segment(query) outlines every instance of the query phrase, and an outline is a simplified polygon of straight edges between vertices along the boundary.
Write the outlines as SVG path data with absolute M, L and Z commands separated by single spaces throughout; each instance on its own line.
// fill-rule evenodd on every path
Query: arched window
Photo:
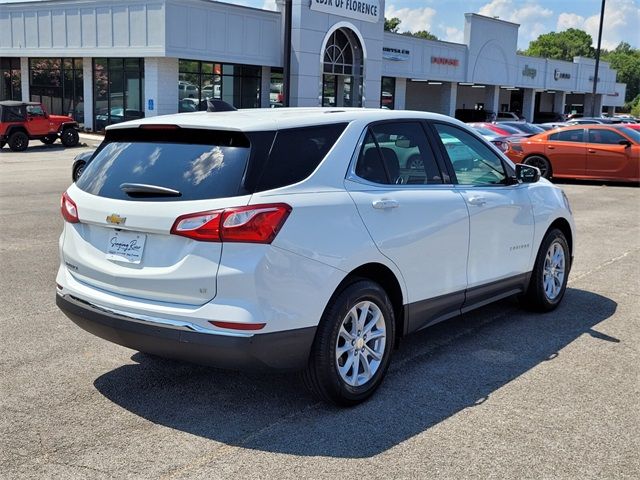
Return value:
M 354 32 L 347 28 L 339 28 L 329 35 L 323 55 L 322 106 L 352 106 L 357 107 L 362 106 L 363 52 L 361 44 Z

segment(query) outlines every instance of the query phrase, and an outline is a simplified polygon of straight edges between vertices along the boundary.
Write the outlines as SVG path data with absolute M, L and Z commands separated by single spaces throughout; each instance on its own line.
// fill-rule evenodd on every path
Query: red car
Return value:
M 507 137 L 514 136 L 521 136 L 526 135 L 517 129 L 500 123 L 480 122 L 473 122 L 467 124 L 474 128 L 481 128 L 488 129 L 498 134 L 498 135 Z
M 538 167 L 544 177 L 587 179 L 594 179 L 611 181 L 640 182 L 640 132 L 623 124 L 591 124 L 566 127 L 545 132 L 528 138 L 512 141 L 506 155 L 516 163 L 524 163 Z
M 0 105 L 0 149 L 7 143 L 12 151 L 23 151 L 27 149 L 30 140 L 37 139 L 46 144 L 52 144 L 59 138 L 64 146 L 73 147 L 79 143 L 78 124 L 71 117 L 65 116 L 48 114 L 42 105 L 34 102 L 2 101 Z

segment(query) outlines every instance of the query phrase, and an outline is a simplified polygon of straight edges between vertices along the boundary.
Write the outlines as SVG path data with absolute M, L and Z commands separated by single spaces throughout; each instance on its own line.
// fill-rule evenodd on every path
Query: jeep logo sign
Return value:
M 522 72 L 522 76 L 527 77 L 533 79 L 536 77 L 537 73 L 537 69 L 531 68 L 527 63 L 524 68 Z

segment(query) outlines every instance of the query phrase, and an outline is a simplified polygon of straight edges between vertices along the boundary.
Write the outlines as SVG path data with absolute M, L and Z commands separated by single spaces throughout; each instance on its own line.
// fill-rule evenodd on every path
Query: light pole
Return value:
M 592 99 L 591 113 L 591 117 L 595 117 L 596 101 L 596 93 L 598 81 L 599 66 L 600 58 L 601 42 L 603 26 L 603 22 L 605 10 L 605 0 L 602 0 L 600 20 L 598 38 L 596 54 L 595 69 L 593 80 Z M 599 112 L 599 116 L 602 114 Z

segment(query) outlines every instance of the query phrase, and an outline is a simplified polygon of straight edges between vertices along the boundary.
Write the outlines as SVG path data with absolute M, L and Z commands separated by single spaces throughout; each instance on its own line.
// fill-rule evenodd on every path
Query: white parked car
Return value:
M 524 165 L 514 166 L 501 152 L 464 124 L 447 116 L 420 112 L 367 109 L 284 108 L 211 113 L 197 112 L 149 118 L 108 127 L 104 142 L 80 178 L 63 194 L 61 208 L 65 221 L 60 243 L 61 262 L 57 278 L 57 304 L 77 325 L 102 338 L 143 352 L 233 369 L 252 368 L 303 370 L 305 382 L 320 398 L 346 406 L 363 401 L 381 384 L 398 338 L 504 297 L 519 293 L 527 305 L 542 312 L 554 309 L 563 298 L 573 255 L 574 227 L 568 201 L 562 190 L 541 178 L 537 169 Z M 399 162 L 408 155 L 421 157 L 421 168 Z

